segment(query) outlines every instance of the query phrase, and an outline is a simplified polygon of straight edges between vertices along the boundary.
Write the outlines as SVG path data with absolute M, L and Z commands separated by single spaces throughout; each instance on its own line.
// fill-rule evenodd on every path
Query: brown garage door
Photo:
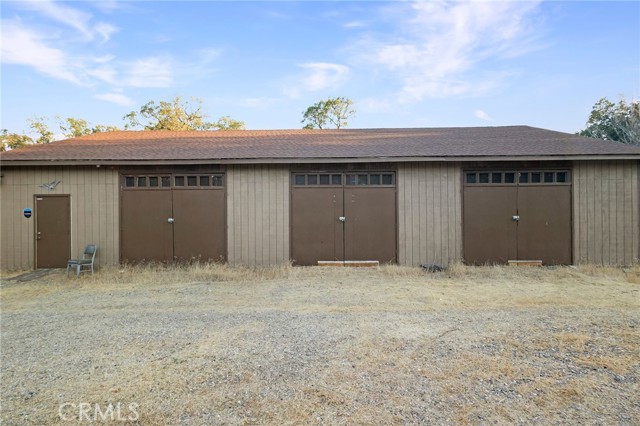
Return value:
M 69 195 L 35 195 L 36 233 L 36 268 L 64 268 L 70 258 L 70 199 Z
M 519 186 L 518 191 L 518 212 L 520 217 L 517 223 L 518 239 L 518 258 L 523 260 L 532 259 L 542 260 L 543 264 L 571 264 L 571 187 L 567 185 L 548 185 L 546 186 Z
M 167 220 L 172 217 L 172 192 L 168 190 L 164 191 L 141 190 L 135 191 L 122 191 L 121 200 L 122 213 L 121 218 L 121 252 L 123 261 L 132 262 L 147 261 L 151 260 L 165 262 L 173 259 L 173 231 L 172 226 Z
M 498 171 L 465 171 L 464 176 L 464 257 L 466 262 L 474 264 L 491 263 L 504 263 L 509 260 L 542 260 L 543 264 L 571 264 L 571 193 L 570 172 L 566 170 L 518 170 Z
M 517 187 L 464 186 L 464 212 L 463 216 L 464 230 L 464 258 L 467 263 L 474 264 L 481 264 L 487 262 L 505 263 L 511 259 L 517 259 L 517 223 L 511 217 L 517 214 L 517 207 L 515 201 L 517 197 Z
M 381 262 L 396 262 L 396 205 L 395 172 L 321 172 L 297 172 L 292 175 L 291 211 L 292 257 L 297 265 L 314 265 L 321 260 L 377 260 Z
M 199 259 L 221 261 L 225 260 L 226 243 L 225 232 L 226 225 L 224 191 L 220 190 L 182 189 L 173 191 L 173 215 L 174 257 L 179 260 Z
M 368 187 L 346 187 L 344 191 L 345 220 L 344 224 L 345 234 L 345 260 L 377 260 L 383 263 L 396 262 L 396 188 L 386 187 L 366 186 Z
M 219 173 L 213 174 L 199 174 L 136 175 L 132 174 L 122 175 L 121 208 L 121 260 L 126 262 L 187 260 L 225 260 L 226 251 L 224 175 Z
M 297 265 L 314 265 L 319 260 L 344 260 L 344 225 L 337 219 L 343 215 L 344 208 L 343 201 L 343 187 L 311 187 L 305 188 L 295 187 L 291 192 L 292 212 L 291 222 L 292 236 L 292 257 Z

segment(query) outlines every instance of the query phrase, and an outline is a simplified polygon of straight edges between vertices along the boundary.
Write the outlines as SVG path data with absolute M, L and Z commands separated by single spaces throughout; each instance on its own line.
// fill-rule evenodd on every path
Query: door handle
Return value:
M 344 222 L 346 221 L 346 217 L 344 216 L 340 216 L 339 219 L 339 221 Z
M 174 222 L 174 218 L 168 218 L 167 221 L 169 224 L 173 224 Z
M 520 220 L 520 216 L 518 215 L 513 215 L 512 218 L 512 220 L 516 221 L 516 222 Z
M 40 231 L 39 230 L 36 234 L 36 238 L 37 240 L 41 240 L 42 236 Z

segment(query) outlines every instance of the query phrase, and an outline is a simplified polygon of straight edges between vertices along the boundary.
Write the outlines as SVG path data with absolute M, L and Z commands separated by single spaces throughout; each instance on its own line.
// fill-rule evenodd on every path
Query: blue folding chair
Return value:
M 85 272 L 90 271 L 93 275 L 94 269 L 94 262 L 97 250 L 96 245 L 91 244 L 86 246 L 83 254 L 82 259 L 74 259 L 68 260 L 67 265 L 67 276 L 72 268 L 76 268 L 78 277 L 81 272 Z

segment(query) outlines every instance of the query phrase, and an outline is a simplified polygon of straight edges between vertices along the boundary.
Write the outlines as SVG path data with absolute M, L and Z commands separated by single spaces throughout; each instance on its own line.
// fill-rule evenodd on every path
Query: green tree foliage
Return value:
M 343 97 L 336 97 L 320 101 L 310 106 L 303 114 L 303 119 L 301 122 L 305 129 L 321 129 L 326 128 L 329 124 L 338 129 L 348 125 L 348 119 L 354 115 L 356 111 L 352 108 L 353 102 L 351 99 Z
M 605 97 L 599 100 L 593 107 L 588 120 L 586 124 L 586 128 L 577 134 L 584 136 L 603 139 L 617 141 L 628 144 L 640 145 L 640 101 L 632 101 L 628 103 L 622 98 L 616 105 Z
M 69 117 L 65 120 L 60 122 L 60 129 L 62 130 L 66 137 L 70 138 L 83 136 L 91 133 L 91 129 L 90 129 L 86 120 L 82 119 L 77 119 Z
M 16 133 L 10 133 L 7 129 L 3 129 L 1 134 L 2 140 L 0 151 L 4 151 L 18 148 L 26 145 L 35 144 L 41 144 L 53 142 L 57 136 L 51 129 L 49 125 L 49 118 L 41 116 L 32 118 L 27 120 L 28 133 L 33 136 Z M 67 138 L 74 138 L 95 133 L 119 130 L 116 126 L 98 125 L 92 126 L 86 120 L 69 117 L 62 121 L 60 117 L 56 117 L 57 124 L 61 133 Z
M 121 129 L 116 126 L 106 125 L 96 125 L 91 128 L 91 133 L 100 133 L 104 132 L 117 131 Z
M 202 112 L 202 101 L 198 99 L 192 98 L 188 101 L 183 101 L 180 96 L 176 96 L 173 100 L 156 102 L 150 101 L 141 107 L 139 111 L 133 111 L 123 117 L 126 122 L 125 129 L 136 128 L 142 127 L 145 130 L 169 130 L 173 131 L 202 130 L 216 130 L 244 129 L 244 122 L 240 121 L 234 120 L 227 116 L 220 118 L 217 123 L 206 121 L 207 115 Z
M 243 121 L 235 120 L 228 116 L 221 116 L 218 120 L 214 126 L 219 130 L 245 130 L 245 124 Z
M 68 138 L 73 138 L 91 134 L 119 130 L 116 126 L 97 125 L 92 127 L 85 119 L 78 119 L 71 117 L 69 117 L 64 120 L 59 122 L 59 126 L 63 134 Z
M 32 131 L 38 135 L 34 142 L 37 144 L 49 143 L 53 141 L 55 136 L 53 132 L 50 130 L 49 125 L 45 122 L 47 121 L 46 117 L 35 117 L 27 120 L 28 126 Z
M 1 140 L 0 151 L 5 151 L 22 147 L 29 144 L 33 144 L 33 139 L 27 135 L 23 135 L 15 133 L 9 133 L 7 129 L 2 129 L 0 136 Z

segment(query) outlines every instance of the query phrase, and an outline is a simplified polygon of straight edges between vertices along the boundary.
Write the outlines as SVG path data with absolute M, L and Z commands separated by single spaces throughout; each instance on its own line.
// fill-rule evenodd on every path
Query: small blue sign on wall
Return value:
M 25 218 L 30 218 L 32 215 L 32 209 L 30 208 L 24 208 L 23 210 L 23 214 Z

